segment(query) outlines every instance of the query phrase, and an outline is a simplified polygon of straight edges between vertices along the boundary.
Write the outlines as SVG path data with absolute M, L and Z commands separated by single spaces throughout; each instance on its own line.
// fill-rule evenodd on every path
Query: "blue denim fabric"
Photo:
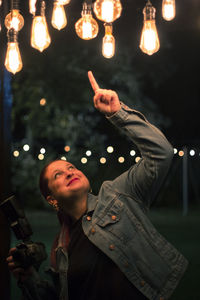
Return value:
M 148 122 L 142 114 L 122 104 L 121 110 L 107 119 L 123 131 L 130 138 L 140 151 L 141 155 L 141 160 L 127 171 L 112 181 L 105 181 L 102 185 L 97 197 L 89 193 L 88 197 L 87 214 L 82 217 L 82 224 L 84 232 L 90 240 L 93 243 L 113 260 L 130 281 L 150 300 L 155 300 L 168 299 L 174 290 L 183 274 L 187 266 L 187 260 L 167 241 L 157 231 L 147 217 L 147 211 L 160 188 L 168 172 L 173 155 L 173 149 L 162 133 L 158 129 Z M 68 299 L 63 285 L 67 283 L 66 273 L 68 268 L 67 261 L 67 252 L 63 248 L 65 259 L 58 259 L 63 262 L 57 266 L 59 271 L 60 267 L 65 273 L 60 272 L 60 280 L 61 288 L 60 299 Z M 60 233 L 63 236 L 64 227 Z M 91 219 L 86 217 L 91 215 Z

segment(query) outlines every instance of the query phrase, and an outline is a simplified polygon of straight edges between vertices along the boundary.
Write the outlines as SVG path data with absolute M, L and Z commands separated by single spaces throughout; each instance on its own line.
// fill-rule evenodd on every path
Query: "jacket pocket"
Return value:
M 115 198 L 110 201 L 109 203 L 103 210 L 99 216 L 99 218 L 97 222 L 98 225 L 102 227 L 106 227 L 107 225 L 117 223 L 121 218 L 121 214 L 123 210 L 124 206 L 124 205 L 120 200 L 115 197 Z

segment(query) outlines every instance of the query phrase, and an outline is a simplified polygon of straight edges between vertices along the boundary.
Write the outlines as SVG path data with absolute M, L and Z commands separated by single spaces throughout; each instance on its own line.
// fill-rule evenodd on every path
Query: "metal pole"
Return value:
M 182 180 L 183 186 L 182 184 L 183 188 L 182 190 L 183 192 L 183 216 L 186 216 L 188 213 L 188 152 L 187 147 L 184 147 L 183 149 L 184 153 L 183 158 L 183 176 Z

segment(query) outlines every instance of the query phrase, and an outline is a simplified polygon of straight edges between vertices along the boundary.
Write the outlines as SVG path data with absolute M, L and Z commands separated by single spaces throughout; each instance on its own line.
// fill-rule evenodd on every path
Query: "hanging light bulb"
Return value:
M 148 0 L 148 1 L 144 9 L 143 8 L 144 19 L 144 23 L 143 27 L 142 32 L 140 43 L 140 47 L 143 52 L 149 55 L 151 55 L 159 50 L 160 46 L 160 44 L 156 27 L 155 20 L 155 16 L 156 10 L 152 5 L 150 1 L 151 0 Z
M 173 19 L 175 17 L 176 13 L 175 0 L 163 0 L 162 5 L 162 15 L 165 20 L 169 21 Z
M 49 34 L 45 16 L 45 1 L 41 0 L 39 1 L 39 5 L 36 9 L 36 14 L 33 19 L 31 31 L 31 46 L 41 52 L 49 46 L 51 42 L 51 39 Z
M 36 1 L 38 0 L 29 0 L 29 12 L 33 15 L 35 15 L 36 9 Z
M 19 1 L 17 0 L 12 0 L 11 3 L 11 9 L 10 13 L 6 15 L 4 23 L 5 23 L 5 27 L 9 30 L 12 28 L 13 28 L 17 31 L 19 31 L 23 28 L 24 24 L 24 19 L 22 15 L 20 14 L 19 9 Z
M 67 20 L 64 8 L 64 6 L 59 3 L 60 2 L 56 0 L 55 2 L 54 0 L 54 6 L 52 16 L 51 23 L 53 27 L 59 30 L 63 29 L 67 24 Z
M 22 63 L 21 57 L 18 45 L 17 36 L 17 31 L 13 28 L 11 28 L 8 32 L 7 37 L 8 35 L 8 40 L 6 56 L 5 61 L 5 66 L 8 71 L 13 73 L 14 74 L 22 69 L 23 64 Z
M 109 23 L 114 21 L 121 16 L 122 6 L 120 0 L 96 0 L 96 2 L 94 4 L 94 11 L 95 13 L 97 18 L 104 22 Z
M 94 18 L 92 17 L 92 13 L 91 4 L 87 4 L 85 1 L 83 4 L 83 9 L 81 13 L 82 17 L 76 22 L 75 27 L 76 32 L 79 37 L 83 39 L 88 40 L 95 38 L 97 36 L 99 29 L 98 24 Z
M 112 24 L 110 23 L 106 23 L 104 24 L 105 28 L 105 36 L 103 37 L 102 52 L 103 56 L 106 58 L 110 58 L 114 56 L 115 52 L 115 40 L 112 34 Z

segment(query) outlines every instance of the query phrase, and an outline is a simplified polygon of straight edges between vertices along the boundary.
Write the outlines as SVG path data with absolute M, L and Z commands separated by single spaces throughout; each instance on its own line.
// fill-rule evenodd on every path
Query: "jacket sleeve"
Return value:
M 112 116 L 108 118 L 110 122 L 120 129 L 130 138 L 137 147 L 141 155 L 141 159 L 126 172 L 116 178 L 113 182 L 113 187 L 120 193 L 127 194 L 139 202 L 149 206 L 159 190 L 168 172 L 173 156 L 173 149 L 172 147 L 160 130 L 148 122 L 144 116 L 139 112 L 128 107 L 122 103 L 122 108 Z

